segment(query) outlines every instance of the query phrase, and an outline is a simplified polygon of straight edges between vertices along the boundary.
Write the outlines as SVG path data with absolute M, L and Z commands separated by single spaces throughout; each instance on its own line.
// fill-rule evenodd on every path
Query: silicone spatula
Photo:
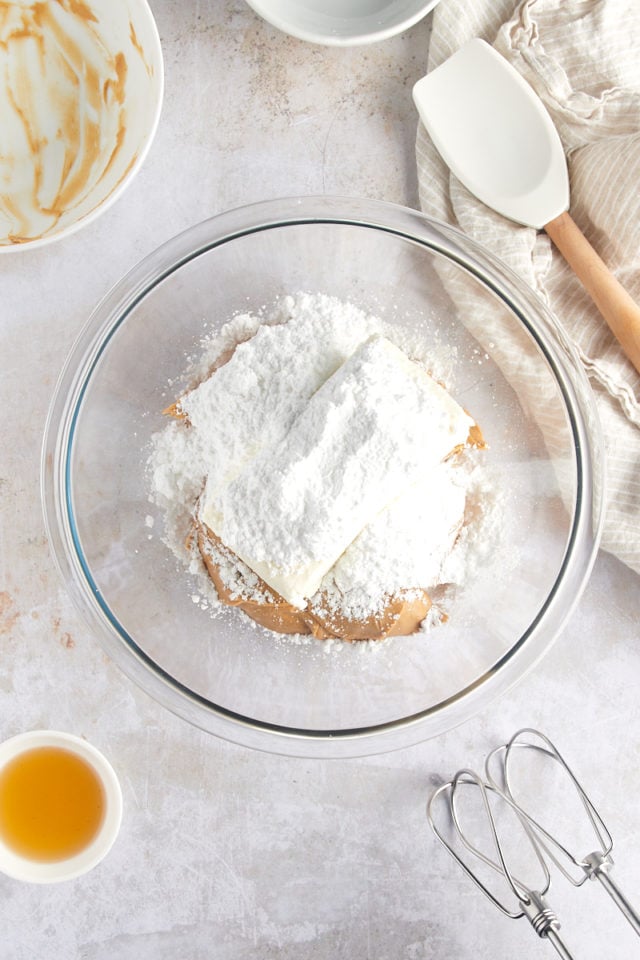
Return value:
M 435 146 L 453 173 L 477 198 L 502 215 L 519 223 L 545 230 L 583 284 L 635 368 L 640 372 L 640 308 L 612 274 L 573 221 L 569 213 L 569 182 L 565 155 L 559 136 L 546 109 L 531 87 L 509 63 L 489 45 L 479 38 L 468 42 L 441 65 L 415 84 L 413 95 L 420 117 Z

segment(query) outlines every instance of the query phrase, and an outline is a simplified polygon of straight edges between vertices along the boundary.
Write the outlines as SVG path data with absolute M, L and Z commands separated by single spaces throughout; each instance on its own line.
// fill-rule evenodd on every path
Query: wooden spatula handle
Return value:
M 548 222 L 544 229 L 583 284 L 627 356 L 639 373 L 640 371 L 640 308 L 606 266 L 567 212 Z

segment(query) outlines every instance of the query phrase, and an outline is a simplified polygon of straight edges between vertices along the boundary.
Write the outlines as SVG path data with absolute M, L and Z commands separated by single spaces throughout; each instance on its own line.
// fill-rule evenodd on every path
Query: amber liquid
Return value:
M 92 766 L 74 753 L 61 747 L 39 747 L 26 751 L 7 763 L 0 771 L 0 835 L 5 844 L 16 853 L 34 861 L 53 862 L 69 858 L 85 849 L 97 834 L 104 819 L 105 807 L 104 789 Z

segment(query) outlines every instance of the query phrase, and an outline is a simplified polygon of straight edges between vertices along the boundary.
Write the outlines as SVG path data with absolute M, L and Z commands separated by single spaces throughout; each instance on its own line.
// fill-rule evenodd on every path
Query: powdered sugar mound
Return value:
M 327 296 L 302 294 L 296 297 L 285 297 L 249 340 L 238 344 L 230 358 L 217 372 L 180 400 L 181 409 L 195 429 L 194 455 L 203 468 L 210 490 L 222 488 L 236 472 L 261 449 L 272 446 L 283 438 L 308 400 L 354 351 L 363 340 L 382 330 L 382 322 L 347 304 L 341 304 Z M 251 331 L 251 324 L 244 317 L 243 332 Z
M 281 298 L 271 309 L 238 315 L 202 343 L 202 352 L 186 374 L 193 386 L 179 399 L 178 409 L 187 420 L 170 422 L 153 438 L 148 464 L 150 498 L 160 509 L 165 518 L 164 541 L 197 581 L 196 592 L 184 586 L 214 616 L 222 609 L 193 536 L 193 521 L 197 503 L 205 500 L 209 489 L 222 489 L 240 473 L 243 466 L 283 442 L 312 397 L 361 345 L 372 337 L 386 337 L 440 381 L 450 380 L 455 358 L 444 349 L 441 355 L 421 356 L 419 337 L 403 343 L 401 327 L 392 327 L 352 305 L 322 294 L 303 293 Z M 462 582 L 473 536 L 466 526 L 460 534 L 462 508 L 473 471 L 456 459 L 457 465 L 445 465 L 435 487 L 418 483 L 374 518 L 356 537 L 324 579 L 315 600 L 358 620 L 380 611 L 389 595 L 412 597 L 412 593 L 444 581 Z M 232 599 L 263 601 L 268 598 L 253 570 L 222 546 L 210 543 L 206 546 Z
M 443 569 L 461 529 L 465 506 L 465 472 L 444 462 L 421 481 L 416 483 L 364 528 L 325 577 L 321 590 L 330 595 L 339 593 L 341 607 L 349 617 L 362 618 L 373 612 L 380 613 L 386 596 L 406 595 L 407 587 L 422 587 L 428 590 L 443 581 Z
M 438 384 L 384 337 L 373 337 L 365 341 L 315 393 L 280 442 L 266 447 L 222 489 L 216 488 L 210 474 L 201 515 L 208 527 L 284 598 L 301 608 L 320 585 L 323 576 L 375 515 L 421 476 L 427 476 L 454 447 L 464 444 L 474 422 Z
M 165 428 L 153 437 L 151 454 L 148 461 L 148 470 L 151 490 L 150 501 L 159 506 L 165 517 L 165 540 L 175 554 L 184 561 L 189 561 L 189 552 L 185 543 L 193 523 L 193 508 L 201 492 L 204 479 L 199 465 L 193 460 L 194 450 L 194 438 L 191 431 L 185 429 L 183 424 L 171 420 Z
M 462 585 L 476 579 L 482 568 L 488 566 L 498 543 L 504 540 L 505 508 L 505 495 L 500 492 L 504 485 L 504 478 L 493 477 L 485 463 L 478 463 L 475 451 L 468 451 L 465 458 L 466 481 L 465 522 L 458 535 L 452 550 L 444 557 L 440 574 L 442 583 Z M 509 561 L 503 558 L 503 574 L 508 572 L 505 565 Z

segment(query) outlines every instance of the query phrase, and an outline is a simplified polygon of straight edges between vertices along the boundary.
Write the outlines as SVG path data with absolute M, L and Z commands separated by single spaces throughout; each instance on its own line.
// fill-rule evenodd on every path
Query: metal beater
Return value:
M 575 960 L 559 934 L 560 924 L 557 916 L 545 898 L 550 886 L 550 874 L 530 827 L 525 819 L 517 818 L 521 832 L 521 840 L 527 844 L 542 871 L 542 882 L 536 890 L 515 876 L 507 862 L 504 845 L 500 838 L 500 832 L 489 797 L 505 799 L 499 790 L 485 782 L 472 770 L 465 769 L 458 772 L 451 781 L 440 786 L 431 796 L 427 805 L 427 817 L 434 834 L 474 883 L 505 916 L 514 919 L 526 917 L 539 937 L 549 940 L 562 960 Z M 483 852 L 470 840 L 461 824 L 457 803 L 457 798 L 461 789 L 470 787 L 479 791 L 495 854 L 495 859 Z M 514 896 L 512 904 L 492 891 L 456 849 L 456 841 L 473 856 L 501 875 L 506 883 L 507 891 Z M 449 827 L 451 838 L 447 839 L 437 823 L 435 810 L 439 797 L 445 800 L 449 815 Z
M 640 917 L 611 878 L 613 839 L 602 818 L 562 756 L 547 735 L 531 728 L 522 728 L 507 743 L 490 752 L 485 765 L 485 780 L 469 769 L 459 771 L 451 781 L 440 786 L 430 797 L 427 807 L 427 818 L 437 838 L 484 894 L 508 917 L 516 919 L 526 916 L 538 936 L 549 940 L 563 960 L 574 960 L 559 933 L 560 922 L 546 900 L 551 881 L 548 860 L 575 886 L 579 887 L 588 879 L 597 879 L 607 891 L 636 932 L 640 935 Z M 588 824 L 595 834 L 597 849 L 582 857 L 575 855 L 541 821 L 540 812 L 531 808 L 531 801 L 525 805 L 516 784 L 514 757 L 526 757 L 530 754 L 538 762 L 556 765 L 562 776 L 566 776 L 586 814 Z M 536 889 L 515 876 L 505 853 L 506 831 L 496 821 L 493 808 L 498 800 L 513 812 L 507 838 L 530 850 L 541 869 L 541 882 Z M 470 788 L 477 790 L 481 801 L 479 807 L 488 827 L 492 850 L 489 856 L 472 842 L 462 823 L 459 807 L 460 790 Z M 463 850 L 501 876 L 508 892 L 516 901 L 512 904 L 496 895 L 469 864 Z M 447 834 L 436 822 L 436 810 L 439 800 L 447 813 Z
M 640 935 L 640 917 L 610 876 L 614 862 L 612 857 L 613 839 L 609 830 L 581 784 L 556 747 L 546 735 L 532 728 L 523 728 L 516 733 L 508 743 L 497 748 L 486 758 L 485 771 L 488 782 L 502 791 L 506 797 L 533 831 L 540 847 L 565 878 L 576 887 L 582 886 L 587 879 L 598 880 L 629 922 L 636 933 Z M 573 787 L 585 811 L 588 822 L 596 838 L 597 848 L 581 857 L 569 850 L 551 831 L 540 823 L 540 814 L 522 801 L 514 785 L 514 777 L 512 771 L 514 753 L 522 749 L 534 752 L 546 762 L 558 764 Z M 492 770 L 498 765 L 501 782 L 499 787 Z M 577 868 L 577 872 L 571 872 L 571 866 Z

